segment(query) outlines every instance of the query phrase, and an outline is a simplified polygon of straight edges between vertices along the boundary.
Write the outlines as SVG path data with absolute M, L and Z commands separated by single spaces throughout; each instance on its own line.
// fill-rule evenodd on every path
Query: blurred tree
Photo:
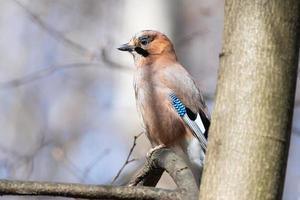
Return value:
M 221 60 L 217 87 L 216 102 L 213 114 L 204 175 L 200 193 L 200 200 L 213 199 L 281 199 L 288 151 L 296 83 L 299 40 L 300 0 L 289 0 L 285 1 L 277 0 L 262 1 L 258 0 L 251 1 L 227 0 L 225 4 L 225 13 L 223 51 L 220 55 Z

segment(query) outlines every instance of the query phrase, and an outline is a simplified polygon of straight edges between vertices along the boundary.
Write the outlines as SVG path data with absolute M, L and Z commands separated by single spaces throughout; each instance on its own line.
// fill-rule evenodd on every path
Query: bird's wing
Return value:
M 208 129 L 210 125 L 210 116 L 206 105 L 203 97 L 199 89 L 190 75 L 178 62 L 173 65 L 165 68 L 162 75 L 163 84 L 173 92 L 168 95 L 175 95 L 180 102 L 184 105 L 186 113 L 186 117 L 182 118 L 193 131 L 194 136 L 198 139 L 200 143 L 206 144 Z
M 200 113 L 196 114 L 192 113 L 189 108 L 185 106 L 179 98 L 173 93 L 171 93 L 170 96 L 170 100 L 174 108 L 178 114 L 192 131 L 193 135 L 197 138 L 201 146 L 206 153 L 207 144 L 207 140 L 205 136 L 205 132 L 207 131 L 201 118 L 199 114 Z

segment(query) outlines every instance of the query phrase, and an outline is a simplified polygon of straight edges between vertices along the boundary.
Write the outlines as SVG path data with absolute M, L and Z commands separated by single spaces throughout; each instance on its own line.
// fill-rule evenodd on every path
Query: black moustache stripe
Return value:
M 147 51 L 140 47 L 136 47 L 135 50 L 136 52 L 144 57 L 147 57 L 149 55 L 148 51 Z

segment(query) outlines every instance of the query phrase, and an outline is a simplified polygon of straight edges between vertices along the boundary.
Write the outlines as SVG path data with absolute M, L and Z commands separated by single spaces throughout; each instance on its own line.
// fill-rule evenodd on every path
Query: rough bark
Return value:
M 183 199 L 191 200 L 198 199 L 198 195 L 199 191 L 196 184 L 195 180 L 191 171 L 183 159 L 174 153 L 170 149 L 164 148 L 154 151 L 150 156 L 151 159 L 148 159 L 142 170 L 140 172 L 129 184 L 132 186 L 153 186 L 155 187 L 161 176 L 165 170 L 172 178 L 176 184 L 181 194 Z
M 105 186 L 88 185 L 78 184 L 58 183 L 38 182 L 22 181 L 0 180 L 0 195 L 11 195 L 32 196 L 36 196 L 69 197 L 76 198 L 99 199 L 143 199 L 148 200 L 162 199 L 166 200 L 171 199 L 176 199 L 180 200 L 179 196 L 177 191 L 166 190 L 150 187 L 127 187 Z
M 300 0 L 254 0 L 250 1 L 234 0 L 226 0 L 225 7 L 225 14 L 223 48 L 220 57 L 220 66 L 217 86 L 216 101 L 209 136 L 208 149 L 200 193 L 200 200 L 215 199 L 248 200 L 255 199 L 281 199 L 287 159 L 296 82 L 299 41 L 299 12 Z
M 169 149 L 164 148 L 156 150 L 150 155 L 144 168 L 132 183 L 132 185 L 140 185 L 136 187 L 122 187 L 108 186 L 86 185 L 81 184 L 59 183 L 37 182 L 23 181 L 0 180 L 0 195 L 45 196 L 54 196 L 78 198 L 99 199 L 119 199 L 162 200 L 196 200 L 198 197 L 198 189 L 191 171 L 183 160 Z M 168 190 L 151 187 L 142 187 L 146 185 L 155 186 L 164 170 L 168 172 L 179 188 L 175 190 Z

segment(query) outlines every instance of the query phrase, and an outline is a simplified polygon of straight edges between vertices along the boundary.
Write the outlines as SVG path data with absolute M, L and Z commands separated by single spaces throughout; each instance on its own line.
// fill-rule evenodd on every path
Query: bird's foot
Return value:
M 147 157 L 151 157 L 152 153 L 157 150 L 160 149 L 165 148 L 167 147 L 163 144 L 161 144 L 156 146 L 152 148 L 151 148 L 147 154 Z

